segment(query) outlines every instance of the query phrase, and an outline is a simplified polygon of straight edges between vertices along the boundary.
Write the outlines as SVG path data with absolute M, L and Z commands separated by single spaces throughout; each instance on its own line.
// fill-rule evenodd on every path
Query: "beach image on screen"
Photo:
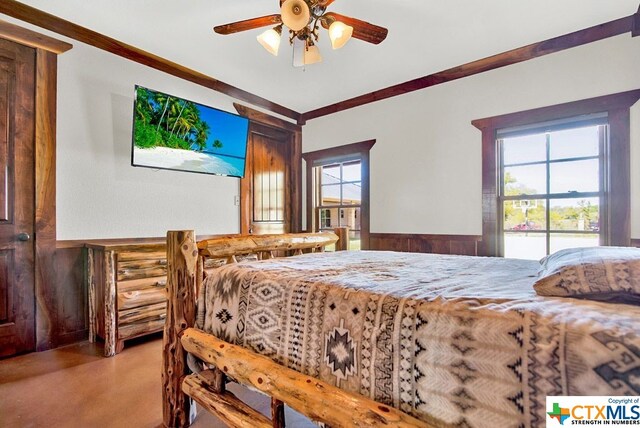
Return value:
M 138 166 L 242 177 L 244 173 L 248 127 L 248 119 L 173 96 L 141 87 L 136 87 L 136 98 L 134 116 L 134 130 L 132 164 Z

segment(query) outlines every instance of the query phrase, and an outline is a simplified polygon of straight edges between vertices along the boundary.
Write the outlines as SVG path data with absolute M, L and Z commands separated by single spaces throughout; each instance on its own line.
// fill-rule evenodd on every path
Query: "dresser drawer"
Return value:
M 166 276 L 166 259 L 136 260 L 122 261 L 118 257 L 117 270 L 117 280 L 118 282 L 122 281 L 159 276 Z
M 164 321 L 166 317 L 166 303 L 162 302 L 118 311 L 118 339 L 122 340 L 148 333 L 161 330 L 164 325 Z
M 166 304 L 167 299 L 166 288 L 153 288 L 123 292 L 119 292 L 117 296 L 118 308 L 119 311 L 150 305 L 161 303 Z
M 121 261 L 148 260 L 158 259 L 162 259 L 166 260 L 166 249 L 159 250 L 155 248 L 139 248 L 136 250 L 122 250 L 118 251 L 118 260 Z
M 119 281 L 118 284 L 118 292 L 126 292 L 156 288 L 161 289 L 167 286 L 167 280 L 166 276 L 159 276 L 157 277 L 152 277 L 136 279 Z

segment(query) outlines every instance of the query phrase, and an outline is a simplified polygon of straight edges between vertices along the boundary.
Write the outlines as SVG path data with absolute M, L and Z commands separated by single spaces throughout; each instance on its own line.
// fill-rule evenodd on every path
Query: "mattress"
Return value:
M 430 415 L 448 424 L 475 427 L 535 427 L 545 425 L 545 396 L 550 395 L 640 395 L 640 307 L 567 298 L 538 297 L 532 288 L 539 266 L 538 262 L 496 258 L 365 251 L 314 254 L 223 266 L 206 280 L 199 297 L 197 325 L 210 334 L 252 350 L 290 368 L 399 409 L 427 422 Z

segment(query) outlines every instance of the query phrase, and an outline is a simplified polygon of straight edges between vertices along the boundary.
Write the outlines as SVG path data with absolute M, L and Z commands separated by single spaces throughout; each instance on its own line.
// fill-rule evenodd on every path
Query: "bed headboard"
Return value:
M 330 232 L 323 232 L 321 233 L 304 233 L 269 235 L 254 235 L 225 238 L 218 238 L 200 241 L 197 245 L 199 253 L 202 257 L 219 258 L 229 258 L 237 255 L 246 254 L 271 254 L 275 251 L 293 251 L 297 254 L 301 254 L 303 250 L 316 250 L 323 251 L 326 246 L 334 244 L 338 241 L 338 236 Z

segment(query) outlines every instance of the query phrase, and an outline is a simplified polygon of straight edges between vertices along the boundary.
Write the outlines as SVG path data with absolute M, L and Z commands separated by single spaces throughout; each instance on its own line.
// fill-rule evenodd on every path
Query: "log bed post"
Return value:
M 349 227 L 338 227 L 334 229 L 334 233 L 339 237 L 338 241 L 335 245 L 335 251 L 348 251 L 350 246 L 349 237 Z
M 180 339 L 185 329 L 194 326 L 196 314 L 196 280 L 198 252 L 196 245 L 194 231 L 168 231 L 167 236 L 167 291 L 168 295 L 167 310 L 163 339 L 163 369 L 162 373 L 163 401 L 163 422 L 165 427 L 185 427 L 190 425 L 192 413 L 192 406 L 191 399 L 182 392 L 181 386 L 183 378 L 188 374 L 186 354 Z

